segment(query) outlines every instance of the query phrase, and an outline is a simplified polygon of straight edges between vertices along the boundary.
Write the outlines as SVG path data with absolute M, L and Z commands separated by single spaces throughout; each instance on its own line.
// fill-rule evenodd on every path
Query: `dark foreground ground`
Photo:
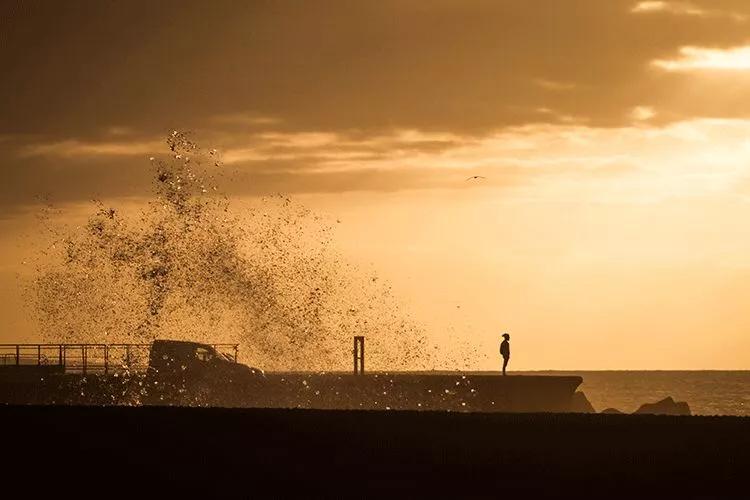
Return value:
M 470 414 L 427 412 L 383 412 L 144 407 L 71 407 L 1 406 L 3 485 L 22 485 L 28 494 L 52 491 L 73 493 L 77 496 L 127 496 L 149 498 L 157 491 L 189 491 L 192 498 L 210 492 L 205 498 L 311 496 L 342 497 L 452 497 L 537 498 L 544 495 L 565 498 L 712 498 L 747 494 L 750 475 L 750 419 L 734 417 L 671 417 L 616 415 L 531 414 Z

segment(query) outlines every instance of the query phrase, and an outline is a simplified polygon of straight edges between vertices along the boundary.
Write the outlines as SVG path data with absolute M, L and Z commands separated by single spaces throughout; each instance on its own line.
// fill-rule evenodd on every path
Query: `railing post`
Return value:
M 81 348 L 82 352 L 82 372 L 85 376 L 86 372 L 87 365 L 86 354 L 86 346 L 84 345 L 83 344 Z
M 104 345 L 104 371 L 105 375 L 108 374 L 108 346 L 106 345 Z
M 63 346 L 61 343 L 59 346 L 59 351 L 58 355 L 59 359 L 59 365 L 64 368 Z
M 39 367 L 41 364 L 41 345 L 37 344 L 37 363 Z
M 20 347 L 17 343 L 16 348 L 16 366 L 19 366 L 20 364 Z
M 126 365 L 128 368 L 129 370 L 131 362 L 130 359 L 130 345 L 128 344 L 127 343 L 125 347 L 126 349 Z

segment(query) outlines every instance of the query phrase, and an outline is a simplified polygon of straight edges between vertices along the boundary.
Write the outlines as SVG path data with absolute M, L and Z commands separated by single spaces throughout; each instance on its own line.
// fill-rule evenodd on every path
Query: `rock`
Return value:
M 577 391 L 572 395 L 570 405 L 570 412 L 575 413 L 596 413 L 596 411 L 583 392 Z
M 655 403 L 647 403 L 642 405 L 639 409 L 634 412 L 634 414 L 674 415 L 691 415 L 690 408 L 686 402 L 675 402 L 672 397 L 668 397 Z
M 623 414 L 625 413 L 615 408 L 607 408 L 603 410 L 599 413 L 606 414 Z

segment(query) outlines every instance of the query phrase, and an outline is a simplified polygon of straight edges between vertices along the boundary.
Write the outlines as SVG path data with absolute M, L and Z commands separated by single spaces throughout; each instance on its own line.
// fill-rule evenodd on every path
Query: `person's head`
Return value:
M 505 340 L 509 341 L 510 339 L 510 335 L 508 333 L 504 333 L 502 336 Z

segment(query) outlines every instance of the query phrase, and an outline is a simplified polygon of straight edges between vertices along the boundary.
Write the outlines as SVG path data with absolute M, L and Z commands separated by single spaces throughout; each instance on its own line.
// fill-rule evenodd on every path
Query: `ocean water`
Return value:
M 552 371 L 536 372 L 536 374 L 563 375 L 580 375 L 585 380 L 578 390 L 582 390 L 597 411 L 612 407 L 628 413 L 634 411 L 642 404 L 648 402 L 655 402 L 670 395 L 677 401 L 686 401 L 695 415 L 727 415 L 750 416 L 750 371 Z

